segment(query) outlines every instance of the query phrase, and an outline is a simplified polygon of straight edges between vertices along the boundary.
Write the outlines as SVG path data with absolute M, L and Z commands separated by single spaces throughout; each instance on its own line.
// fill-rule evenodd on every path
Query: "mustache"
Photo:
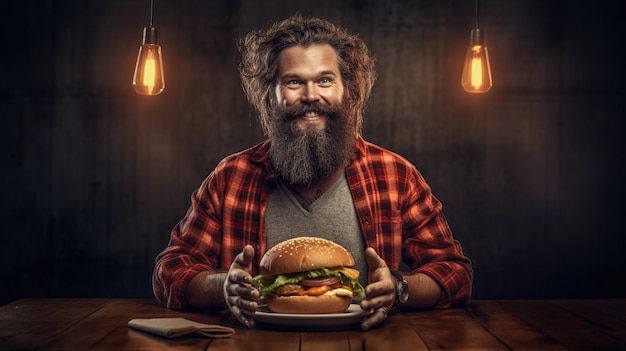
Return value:
M 315 112 L 329 116 L 332 119 L 336 118 L 340 112 L 339 108 L 315 102 L 316 103 L 300 103 L 290 107 L 285 108 L 282 114 L 285 119 L 289 121 L 293 120 L 297 118 L 310 112 Z

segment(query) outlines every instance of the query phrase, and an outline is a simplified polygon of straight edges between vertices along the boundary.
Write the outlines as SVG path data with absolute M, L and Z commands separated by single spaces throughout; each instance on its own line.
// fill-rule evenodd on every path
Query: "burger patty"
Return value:
M 275 293 L 280 296 L 284 296 L 297 295 L 304 290 L 303 286 L 302 286 L 298 284 L 287 284 L 280 287 L 275 290 Z

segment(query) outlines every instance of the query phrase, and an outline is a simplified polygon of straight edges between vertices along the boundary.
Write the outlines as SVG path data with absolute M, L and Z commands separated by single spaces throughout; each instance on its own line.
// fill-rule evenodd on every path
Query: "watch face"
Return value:
M 408 285 L 406 281 L 404 280 L 400 280 L 402 281 L 398 281 L 397 292 L 397 298 L 399 303 L 405 303 L 408 299 Z

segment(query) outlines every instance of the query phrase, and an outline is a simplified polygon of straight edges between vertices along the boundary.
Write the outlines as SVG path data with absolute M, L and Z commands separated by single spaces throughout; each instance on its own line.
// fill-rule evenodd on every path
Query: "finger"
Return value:
M 369 284 L 365 287 L 366 298 L 364 301 L 375 300 L 382 300 L 382 305 L 386 305 L 390 302 L 395 300 L 395 286 L 383 281 Z
M 254 248 L 250 245 L 246 245 L 243 250 L 243 258 L 245 263 L 248 264 L 252 263 L 253 257 L 254 259 L 255 252 Z
M 250 245 L 246 245 L 242 251 L 236 256 L 234 261 L 229 270 L 228 278 L 231 282 L 235 283 L 244 284 L 249 284 L 252 282 L 251 269 L 251 264 L 254 257 L 254 248 Z
M 369 298 L 365 299 L 360 302 L 360 307 L 364 310 L 369 310 L 378 308 L 386 306 L 393 305 L 394 299 L 393 301 L 393 297 L 394 296 L 390 297 L 386 295 L 376 296 L 378 297 Z
M 387 266 L 385 262 L 376 252 L 373 248 L 369 247 L 365 250 L 365 255 L 366 261 L 370 270 L 376 269 L 379 268 L 386 268 Z
M 371 298 L 367 298 L 369 299 L 365 299 L 360 302 L 360 307 L 364 310 L 370 310 L 382 305 L 382 301 L 379 300 L 381 299 Z
M 256 311 L 258 309 L 258 305 L 257 301 L 253 300 L 246 299 L 239 296 L 229 296 L 226 298 L 229 306 L 235 306 L 241 309 L 246 310 L 252 312 Z
M 390 288 L 386 285 L 384 281 L 378 281 L 368 284 L 365 288 L 365 292 L 368 297 L 372 297 L 382 295 L 390 292 Z
M 229 305 L 231 303 L 228 297 L 239 297 L 245 300 L 252 302 L 258 302 L 260 297 L 258 289 L 250 284 L 243 283 L 238 280 L 243 280 L 237 277 L 237 271 L 231 271 L 228 275 L 224 284 L 223 288 L 224 292 L 224 297 L 228 300 L 226 301 Z M 241 271 L 245 276 L 245 272 Z
M 386 319 L 386 315 L 384 312 L 380 311 L 374 311 L 372 314 L 361 322 L 361 329 L 365 331 L 381 323 Z
M 238 296 L 244 299 L 255 302 L 259 300 L 259 293 L 257 289 L 252 287 L 245 286 L 238 284 L 226 284 L 225 289 L 228 296 Z
M 232 295 L 228 294 L 225 297 L 226 302 L 228 307 L 236 318 L 242 323 L 247 326 L 253 326 L 254 324 L 243 311 L 247 311 L 253 313 L 258 309 L 258 304 L 256 300 L 252 300 L 241 297 L 242 294 L 236 294 Z
M 237 304 L 237 303 L 233 301 L 233 302 L 228 304 L 231 311 L 238 321 L 244 325 L 249 328 L 252 328 L 254 325 L 254 320 L 250 318 L 247 317 L 243 311 Z M 235 297 L 231 297 L 228 299 L 238 299 Z
M 231 269 L 228 274 L 227 279 L 229 284 L 239 285 L 251 287 L 252 277 L 249 273 L 244 270 L 231 267 Z
M 235 258 L 234 263 L 238 264 L 243 267 L 245 267 L 251 264 L 254 257 L 255 252 L 254 248 L 250 245 L 246 245 L 242 251 L 242 252 L 238 254 Z

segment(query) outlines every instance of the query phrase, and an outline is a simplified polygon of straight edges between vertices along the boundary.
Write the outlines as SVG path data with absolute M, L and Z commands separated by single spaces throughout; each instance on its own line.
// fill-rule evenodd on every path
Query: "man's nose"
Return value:
M 301 100 L 305 102 L 314 102 L 319 100 L 320 99 L 317 85 L 313 82 L 310 82 L 305 85 L 302 93 Z

